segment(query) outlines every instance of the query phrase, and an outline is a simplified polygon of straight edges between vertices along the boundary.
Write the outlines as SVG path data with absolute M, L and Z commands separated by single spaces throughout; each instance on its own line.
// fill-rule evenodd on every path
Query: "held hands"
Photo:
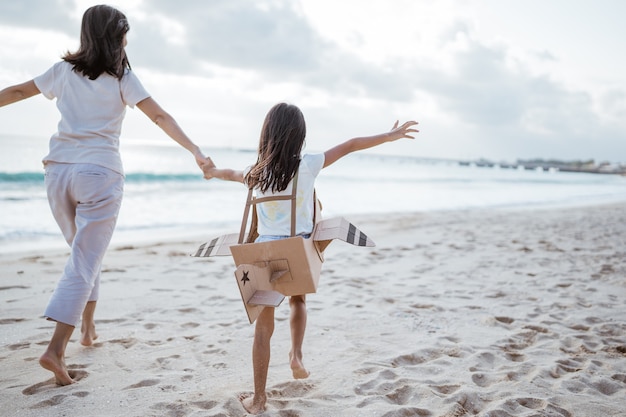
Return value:
M 210 157 L 206 157 L 202 154 L 193 155 L 195 156 L 196 163 L 203 172 L 203 174 L 204 178 L 209 179 L 212 177 L 207 177 L 206 173 L 211 169 L 215 169 L 215 165 L 211 158 Z
M 410 133 L 417 133 L 420 132 L 416 129 L 412 129 L 411 127 L 416 125 L 419 123 L 415 121 L 408 121 L 404 123 L 398 127 L 399 121 L 396 121 L 393 126 L 391 130 L 388 134 L 391 141 L 403 138 L 414 139 L 414 135 L 410 135 Z
M 197 150 L 193 152 L 194 158 L 199 168 L 203 169 L 203 167 L 207 164 L 211 164 L 209 165 L 215 166 L 210 158 L 211 157 L 205 157 L 203 153 L 201 152 L 199 148 Z
M 212 178 L 214 178 L 213 172 L 216 168 L 216 166 L 210 157 L 206 157 L 203 164 L 199 166 L 202 169 L 203 173 L 203 177 L 208 180 Z
M 207 157 L 208 162 L 202 167 L 205 179 L 209 180 L 215 178 L 223 180 L 244 183 L 244 175 L 243 171 L 226 168 L 216 168 L 213 162 Z

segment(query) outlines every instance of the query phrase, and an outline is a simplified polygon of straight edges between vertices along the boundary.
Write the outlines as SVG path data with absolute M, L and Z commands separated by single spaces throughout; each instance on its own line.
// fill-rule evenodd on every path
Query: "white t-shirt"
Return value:
M 325 160 L 324 153 L 319 154 L 304 154 L 299 165 L 296 204 L 296 234 L 306 234 L 311 233 L 313 228 L 314 206 L 313 196 L 315 179 L 323 167 Z M 291 200 L 285 200 L 281 201 L 271 201 L 257 204 L 258 223 L 257 228 L 259 235 L 291 236 Z M 256 196 L 260 198 L 275 195 L 291 195 L 293 180 L 284 191 L 275 193 L 270 192 L 265 193 L 255 190 Z
M 77 163 L 91 163 L 102 166 L 123 174 L 123 169 L 119 149 L 119 140 L 121 129 L 127 106 L 133 107 L 139 102 L 150 96 L 134 73 L 128 70 L 121 80 L 106 73 L 101 74 L 96 80 L 91 80 L 86 76 L 72 70 L 73 65 L 64 61 L 55 64 L 47 71 L 34 79 L 36 86 L 47 99 L 57 98 L 56 104 L 61 114 L 58 130 L 50 139 L 49 152 L 42 162 Z

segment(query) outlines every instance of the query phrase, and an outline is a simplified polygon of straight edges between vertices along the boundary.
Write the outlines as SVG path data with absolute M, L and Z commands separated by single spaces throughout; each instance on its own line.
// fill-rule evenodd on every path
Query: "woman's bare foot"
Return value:
M 64 360 L 59 358 L 51 352 L 47 351 L 40 357 L 39 362 L 42 367 L 54 373 L 56 382 L 56 384 L 62 386 L 71 384 L 75 382 L 70 376 L 67 370 Z
M 254 393 L 253 395 L 247 394 L 242 394 L 238 397 L 241 403 L 248 413 L 256 415 L 261 413 L 265 411 L 266 396 L 264 395 L 257 397 Z
M 81 325 L 81 336 L 80 343 L 84 346 L 92 346 L 94 342 L 98 337 L 98 335 L 96 332 L 94 323 L 87 325 L 84 321 Z
M 296 357 L 291 351 L 289 355 L 290 361 L 290 366 L 292 370 L 293 378 L 296 379 L 304 379 L 309 377 L 310 372 L 306 370 L 302 362 L 302 358 Z

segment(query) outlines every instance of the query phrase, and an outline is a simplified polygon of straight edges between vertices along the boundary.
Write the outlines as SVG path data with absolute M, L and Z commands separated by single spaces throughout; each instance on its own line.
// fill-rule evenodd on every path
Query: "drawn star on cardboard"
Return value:
M 244 271 L 243 276 L 241 279 L 241 282 L 242 280 L 244 287 L 246 283 L 247 282 L 251 280 L 249 279 L 248 276 L 249 271 Z

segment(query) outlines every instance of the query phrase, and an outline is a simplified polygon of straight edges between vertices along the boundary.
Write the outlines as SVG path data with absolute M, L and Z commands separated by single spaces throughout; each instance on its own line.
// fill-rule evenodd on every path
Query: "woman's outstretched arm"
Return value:
M 4 106 L 29 98 L 41 93 L 35 84 L 34 80 L 31 80 L 24 83 L 19 84 L 8 87 L 0 91 L 0 107 Z
M 209 163 L 210 159 L 206 158 L 200 149 L 184 132 L 173 117 L 168 113 L 152 98 L 149 97 L 136 104 L 138 108 L 171 138 L 194 155 L 196 162 L 200 168 Z

